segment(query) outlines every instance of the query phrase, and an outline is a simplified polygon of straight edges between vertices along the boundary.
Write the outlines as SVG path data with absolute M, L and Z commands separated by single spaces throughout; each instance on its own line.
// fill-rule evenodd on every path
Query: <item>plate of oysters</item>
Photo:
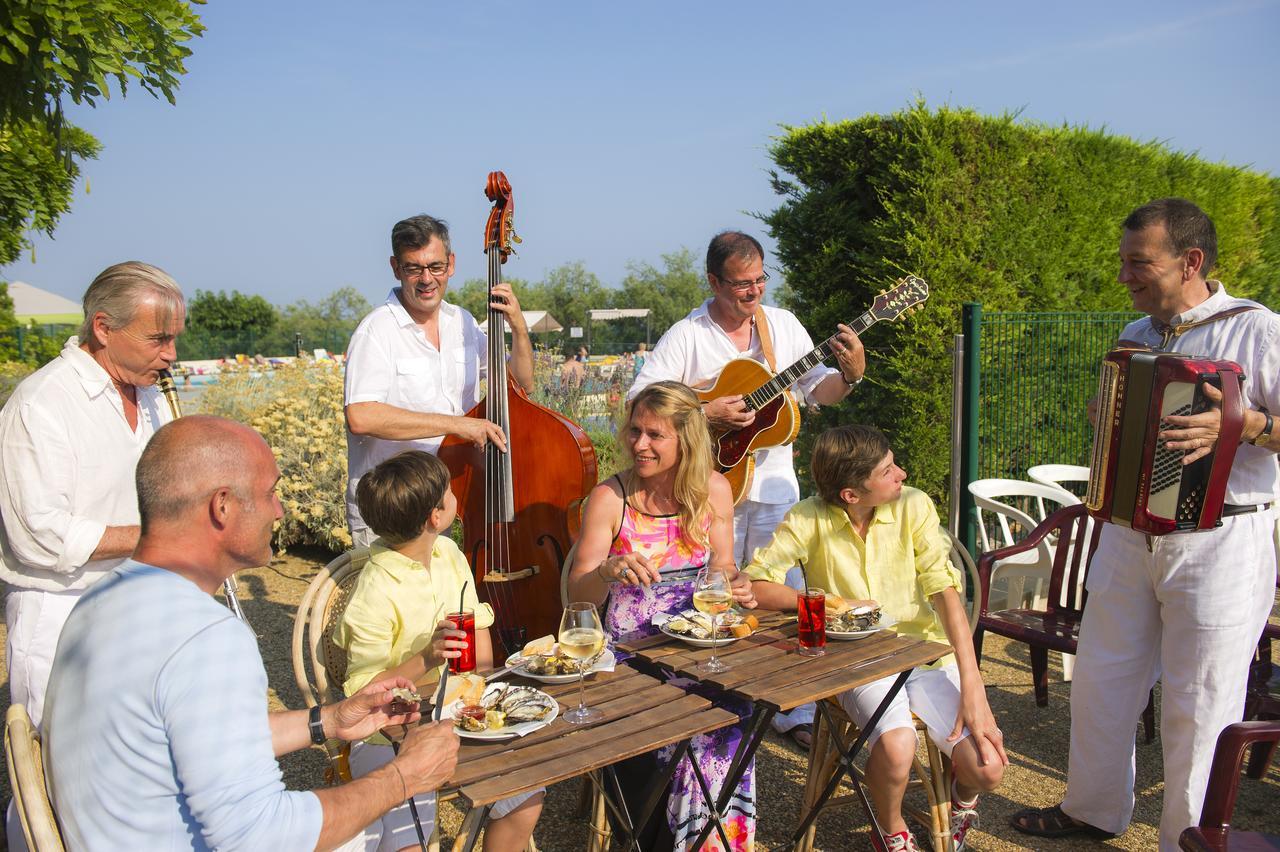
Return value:
M 654 616 L 653 623 L 663 633 L 697 647 L 712 648 L 711 617 L 692 608 L 671 616 L 661 614 Z M 720 615 L 718 619 L 716 639 L 714 643 L 718 648 L 750 635 L 760 625 L 755 616 L 731 610 Z
M 515 674 L 542 682 L 554 684 L 576 682 L 579 676 L 579 661 L 562 653 L 553 636 L 545 636 L 526 644 L 519 654 L 514 654 L 505 661 L 507 666 L 515 666 Z M 616 658 L 612 650 L 606 647 L 587 669 L 586 674 L 599 671 L 612 671 L 616 665 Z
M 455 730 L 460 737 L 481 740 L 503 739 L 514 736 L 523 736 L 547 726 L 558 716 L 559 706 L 555 699 L 546 693 L 532 687 L 497 682 L 488 684 L 477 700 L 470 702 L 464 697 L 444 707 L 443 716 L 454 720 Z
M 846 600 L 834 595 L 826 595 L 826 634 L 828 638 L 839 640 L 854 640 L 864 638 L 896 624 L 896 620 L 889 616 L 883 614 L 880 605 L 871 605 L 851 606 Z

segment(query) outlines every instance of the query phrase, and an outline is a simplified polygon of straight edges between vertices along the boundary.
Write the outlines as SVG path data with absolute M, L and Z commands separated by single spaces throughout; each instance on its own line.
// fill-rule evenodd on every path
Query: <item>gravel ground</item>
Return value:
M 985 645 L 983 668 L 991 704 L 1006 734 L 1010 763 L 1003 786 L 981 801 L 982 829 L 970 835 L 975 850 L 1066 849 L 1108 847 L 1131 850 L 1155 849 L 1162 788 L 1160 738 L 1150 744 L 1139 742 L 1137 753 L 1137 802 L 1134 823 L 1124 835 L 1108 842 L 1032 841 L 1007 826 L 1008 816 L 1021 807 L 1049 805 L 1059 801 L 1065 787 L 1068 742 L 1069 684 L 1062 683 L 1057 665 L 1051 671 L 1050 704 L 1046 709 L 1034 706 L 1026 647 L 990 636 Z M 257 631 L 271 686 L 269 700 L 273 708 L 304 706 L 292 675 L 290 645 L 293 616 L 308 582 L 328 555 L 322 552 L 300 549 L 240 578 L 246 613 Z M 807 756 L 788 739 L 770 732 L 757 757 L 758 849 L 784 849 L 800 808 Z M 573 781 L 551 787 L 535 837 L 540 849 L 550 852 L 585 849 L 587 828 L 576 814 L 580 783 Z M 1242 780 L 1235 822 L 1243 827 L 1280 833 L 1280 770 L 1275 763 L 1263 781 Z M 870 850 L 866 819 L 857 806 L 828 812 L 818 821 L 817 846 L 826 850 Z M 302 790 L 322 783 L 324 754 L 313 747 L 281 760 L 287 785 Z M 460 825 L 462 814 L 456 803 L 447 803 L 440 809 L 444 835 L 451 836 Z M 8 684 L 0 684 L 0 703 L 9 706 Z M 0 797 L 8 798 L 7 777 L 0 779 Z

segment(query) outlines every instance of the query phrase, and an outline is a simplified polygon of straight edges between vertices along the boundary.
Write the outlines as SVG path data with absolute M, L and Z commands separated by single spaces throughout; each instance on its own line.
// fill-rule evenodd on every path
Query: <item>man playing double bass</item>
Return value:
M 490 440 L 505 451 L 507 442 L 500 428 L 488 420 L 464 416 L 481 398 L 480 383 L 488 374 L 486 331 L 468 312 L 444 300 L 456 264 L 445 221 L 423 214 L 400 221 L 392 229 L 391 269 L 400 286 L 393 287 L 386 301 L 362 320 L 348 345 L 345 387 L 345 409 L 348 431 L 348 486 L 346 496 L 348 523 L 355 546 L 368 545 L 374 537 L 359 515 L 354 492 L 361 476 L 383 460 L 411 448 L 436 453 L 445 435 L 456 435 L 483 447 Z M 511 372 L 526 390 L 533 390 L 533 354 L 527 326 L 511 285 L 502 283 L 493 287 L 491 307 L 503 313 L 512 331 Z

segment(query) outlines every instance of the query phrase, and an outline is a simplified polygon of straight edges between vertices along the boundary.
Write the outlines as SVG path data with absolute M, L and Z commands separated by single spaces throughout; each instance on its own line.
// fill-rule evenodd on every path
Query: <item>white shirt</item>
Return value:
M 51 678 L 44 727 L 44 752 L 53 801 L 69 850 L 309 850 L 315 847 L 323 822 L 322 804 L 314 793 L 287 791 L 274 752 L 267 705 L 268 679 L 252 632 L 211 596 L 177 573 L 130 560 L 90 589 L 72 611 L 63 630 Z
M 374 309 L 357 327 L 348 346 L 345 370 L 345 405 L 375 401 L 410 411 L 460 416 L 465 414 L 481 400 L 481 381 L 487 377 L 487 334 L 470 313 L 444 301 L 440 306 L 439 325 L 440 348 L 433 346 L 399 300 L 398 288 L 393 288 L 384 304 Z M 380 462 L 406 450 L 417 449 L 436 453 L 444 436 L 404 441 L 387 440 L 348 432 L 348 486 L 346 494 L 348 520 L 353 532 L 366 527 L 356 507 L 355 494 L 359 479 Z
M 137 387 L 138 419 L 136 432 L 125 418 L 122 397 L 104 369 L 82 348 L 74 335 L 66 342 L 59 356 L 22 381 L 0 413 L 0 551 L 3 559 L 0 578 L 16 587 L 49 591 L 86 588 L 123 561 L 123 557 L 89 561 L 107 527 L 139 524 L 135 479 L 136 464 L 152 433 L 171 418 L 166 402 L 154 387 Z
M 708 310 L 712 300 L 708 299 L 669 329 L 661 338 L 637 375 L 628 395 L 629 400 L 645 387 L 657 381 L 676 380 L 696 388 L 711 386 L 730 359 L 748 357 L 767 366 L 757 334 L 753 331 L 750 348 L 742 353 L 723 329 L 712 319 Z M 790 445 L 757 452 L 754 476 L 745 499 L 767 504 L 793 504 L 800 498 Z M 770 306 L 763 306 L 772 339 L 777 372 L 781 372 L 810 352 L 815 347 L 806 329 L 790 311 Z M 817 404 L 812 395 L 817 384 L 837 370 L 819 365 L 801 376 L 791 387 L 810 405 Z
M 1255 302 L 1230 296 L 1218 281 L 1209 281 L 1213 292 L 1207 300 L 1172 319 L 1171 325 L 1199 321 L 1226 310 L 1243 305 L 1255 305 L 1257 309 L 1193 328 L 1171 342 L 1167 350 L 1187 355 L 1234 361 L 1243 368 L 1245 379 L 1242 386 L 1245 408 L 1266 409 L 1274 415 L 1280 414 L 1280 316 Z M 1240 505 L 1255 504 L 1275 500 L 1280 493 L 1280 470 L 1273 452 L 1245 443 L 1238 447 L 1228 482 L 1225 502 Z M 1127 325 L 1120 337 L 1156 348 L 1163 340 L 1148 317 Z

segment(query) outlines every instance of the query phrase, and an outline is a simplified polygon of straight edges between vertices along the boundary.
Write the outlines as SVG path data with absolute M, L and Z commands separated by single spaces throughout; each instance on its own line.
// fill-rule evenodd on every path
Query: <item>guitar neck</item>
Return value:
M 832 345 L 836 335 L 832 335 L 804 356 L 760 387 L 745 397 L 749 410 L 759 410 L 781 394 L 800 377 L 832 356 L 834 350 Z M 879 320 L 868 310 L 848 324 L 859 336 Z

